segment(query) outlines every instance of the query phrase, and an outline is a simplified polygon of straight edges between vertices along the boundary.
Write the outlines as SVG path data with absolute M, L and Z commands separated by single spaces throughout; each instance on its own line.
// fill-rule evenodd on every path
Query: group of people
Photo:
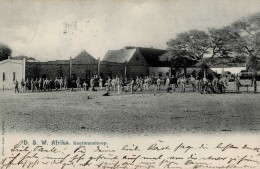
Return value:
M 205 77 L 195 77 L 190 74 L 190 77 L 182 76 L 169 76 L 165 78 L 157 77 L 151 77 L 147 76 L 143 78 L 144 77 L 129 78 L 125 77 L 125 78 L 114 76 L 116 77 L 109 77 L 105 80 L 99 76 L 95 75 L 88 81 L 83 81 L 79 78 L 75 81 L 77 90 L 92 91 L 102 90 L 111 91 L 117 91 L 119 95 L 123 91 L 132 93 L 140 91 L 149 91 L 151 88 L 151 86 L 154 86 L 154 90 L 157 91 L 166 90 L 168 92 L 172 91 L 172 93 L 176 91 L 186 92 L 187 88 L 187 84 L 191 86 L 193 92 L 197 92 L 202 94 L 215 93 L 225 93 L 228 85 L 229 79 L 225 76 L 216 76 L 211 80 Z M 50 79 L 46 78 L 45 79 L 39 78 L 28 80 L 24 81 L 23 78 L 20 83 L 21 87 L 19 91 L 19 84 L 17 80 L 15 82 L 15 93 L 20 91 L 24 93 L 29 91 L 32 92 L 43 91 L 68 89 L 68 82 L 67 78 L 57 78 L 56 76 L 55 80 Z M 235 82 L 236 86 L 236 92 L 239 93 L 239 89 L 241 85 L 240 81 L 237 75 Z M 74 90 L 73 85 L 72 85 L 70 90 Z
M 57 90 L 60 89 L 68 89 L 68 81 L 66 77 L 64 79 L 62 78 L 59 79 L 57 78 L 54 80 L 46 78 L 45 79 L 41 78 L 36 78 L 35 81 L 32 77 L 30 81 L 27 77 L 27 79 L 25 82 L 24 79 L 21 80 L 20 85 L 20 90 L 19 87 L 19 83 L 16 79 L 14 83 L 15 85 L 15 93 L 18 92 L 23 92 L 21 93 L 30 92 L 47 91 L 55 89 Z

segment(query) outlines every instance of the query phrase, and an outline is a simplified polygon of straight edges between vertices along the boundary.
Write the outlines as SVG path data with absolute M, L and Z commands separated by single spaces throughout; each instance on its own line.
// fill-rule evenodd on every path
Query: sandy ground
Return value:
M 158 92 L 152 91 L 144 93 L 136 93 L 132 95 L 128 93 L 123 93 L 119 95 L 115 92 L 111 92 L 111 96 L 102 96 L 103 91 L 94 92 L 84 91 L 59 91 L 32 93 L 24 93 L 16 94 L 10 91 L 0 92 L 0 114 L 1 122 L 5 122 L 5 131 L 9 133 L 42 133 L 46 134 L 63 133 L 85 134 L 84 133 L 106 134 L 141 135 L 164 134 L 189 133 L 208 133 L 212 134 L 217 133 L 259 133 L 260 129 L 260 94 L 253 94 L 251 88 L 249 93 L 245 92 L 238 94 L 232 93 L 232 83 L 229 87 L 229 93 L 223 94 L 201 94 L 189 91 L 185 93 L 177 92 L 171 94 L 164 91 Z

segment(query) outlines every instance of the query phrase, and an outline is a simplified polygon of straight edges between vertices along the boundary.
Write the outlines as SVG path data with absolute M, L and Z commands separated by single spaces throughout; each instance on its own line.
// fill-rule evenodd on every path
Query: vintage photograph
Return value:
M 107 169 L 138 169 L 163 168 L 196 169 L 214 168 L 219 169 L 238 168 L 243 169 L 260 168 L 260 0 L 194 0 L 139 0 L 25 0 L 0 0 L 0 102 L 1 148 L 0 169 L 30 168 L 43 169 L 55 168 L 66 169 L 74 168 Z

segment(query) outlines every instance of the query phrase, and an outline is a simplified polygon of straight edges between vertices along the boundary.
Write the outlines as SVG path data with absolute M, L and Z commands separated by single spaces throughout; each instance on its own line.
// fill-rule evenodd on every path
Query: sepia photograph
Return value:
M 49 169 L 163 169 L 169 168 L 186 169 L 256 169 L 260 167 L 260 0 L 98 0 L 0 0 L 0 106 L 1 142 L 0 169 L 16 169 L 20 168 Z

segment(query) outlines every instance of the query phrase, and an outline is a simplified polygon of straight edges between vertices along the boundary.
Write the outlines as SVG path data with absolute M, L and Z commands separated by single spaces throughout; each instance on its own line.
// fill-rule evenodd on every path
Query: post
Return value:
M 26 69 L 27 59 L 25 57 L 23 60 L 23 66 L 22 75 L 22 79 L 24 79 L 25 81 L 26 75 Z
M 127 72 L 126 62 L 125 60 L 124 67 L 124 75 L 126 78 Z
M 100 57 L 98 57 L 98 76 L 100 76 Z
M 71 81 L 72 73 L 72 57 L 70 57 L 69 64 L 69 78 Z

